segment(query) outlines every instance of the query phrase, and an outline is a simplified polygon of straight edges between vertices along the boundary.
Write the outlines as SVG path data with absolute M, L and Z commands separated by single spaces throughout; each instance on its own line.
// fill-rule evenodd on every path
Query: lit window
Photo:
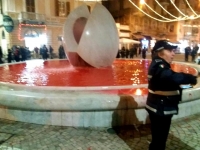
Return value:
M 26 0 L 26 11 L 29 12 L 35 12 L 35 1 L 33 0 Z
M 56 0 L 56 15 L 58 16 L 65 17 L 69 14 L 70 10 L 70 3 L 65 1 L 60 0 Z

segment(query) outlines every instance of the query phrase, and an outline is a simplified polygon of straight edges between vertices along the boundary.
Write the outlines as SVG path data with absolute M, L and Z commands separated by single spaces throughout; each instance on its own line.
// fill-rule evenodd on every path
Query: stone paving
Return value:
M 68 127 L 39 125 L 35 124 L 30 124 L 19 122 L 10 121 L 0 119 L 0 150 L 147 150 L 149 142 L 151 138 L 149 125 L 141 125 L 137 127 L 131 126 L 121 127 L 117 129 L 107 128 L 82 128 Z M 200 150 L 200 114 L 196 114 L 187 118 L 178 119 L 173 121 L 167 143 L 167 150 Z

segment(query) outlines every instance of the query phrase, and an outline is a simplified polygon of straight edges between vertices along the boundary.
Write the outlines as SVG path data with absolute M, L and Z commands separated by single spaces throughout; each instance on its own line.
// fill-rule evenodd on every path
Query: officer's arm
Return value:
M 179 85 L 182 84 L 196 84 L 197 81 L 195 76 L 191 75 L 192 74 L 181 73 L 175 72 L 172 70 L 168 68 L 162 67 L 164 68 L 159 67 L 161 68 L 158 68 L 157 72 L 159 75 L 160 79 L 165 80 L 167 80 L 175 83 Z

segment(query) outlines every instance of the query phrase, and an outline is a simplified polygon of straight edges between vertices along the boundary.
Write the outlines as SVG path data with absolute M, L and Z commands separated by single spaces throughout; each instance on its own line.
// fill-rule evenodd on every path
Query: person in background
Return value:
M 124 58 L 125 58 L 126 54 L 126 51 L 124 45 L 121 50 L 121 57 Z
M 188 56 L 189 56 L 191 52 L 191 48 L 189 46 L 185 48 L 185 61 L 188 62 Z
M 129 58 L 129 54 L 130 52 L 128 48 L 126 49 L 125 50 L 125 57 L 128 58 Z
M 139 45 L 137 50 L 138 52 L 139 57 L 141 54 L 141 50 L 142 52 L 141 46 Z
M 153 54 L 153 58 L 148 70 L 148 94 L 146 104 L 146 109 L 149 115 L 150 120 L 151 124 L 151 132 L 152 138 L 151 142 L 149 146 L 149 150 L 165 150 L 167 138 L 169 133 L 171 122 L 173 115 L 178 114 L 178 104 L 181 100 L 182 90 L 180 85 L 184 84 L 188 84 L 195 85 L 197 82 L 197 77 L 193 75 L 180 72 L 181 73 L 175 72 L 171 69 L 170 63 L 171 65 L 173 58 L 175 54 L 173 50 L 177 48 L 177 46 L 173 46 L 169 44 L 167 40 L 161 40 L 156 42 L 152 50 Z
M 132 47 L 130 49 L 130 58 L 133 58 L 134 54 L 134 48 L 135 48 L 133 44 Z
M 37 47 L 34 48 L 35 58 L 38 59 L 39 57 L 39 48 Z
M 2 59 L 3 58 L 3 54 L 1 46 L 0 47 L 0 64 L 4 63 Z
M 142 50 L 142 58 L 145 59 L 146 59 L 146 55 L 147 49 L 145 46 Z
M 59 59 L 63 59 L 66 58 L 64 49 L 63 45 L 60 45 L 59 50 L 58 48 L 59 55 Z
M 190 61 L 194 62 L 195 60 L 195 58 L 198 52 L 199 48 L 197 45 L 197 43 L 193 48 L 191 52 L 192 60 Z
M 21 61 L 20 60 L 21 55 L 20 52 L 20 46 L 16 46 L 14 49 L 14 60 L 17 62 Z
M 120 58 L 120 50 L 118 50 L 116 57 L 116 58 Z
M 49 55 L 50 59 L 53 59 L 53 49 L 51 45 L 49 45 L 49 51 L 50 57 Z
M 7 60 L 8 63 L 11 63 L 13 59 L 12 56 L 12 50 L 10 49 L 8 49 Z
M 20 52 L 21 56 L 20 60 L 23 61 L 27 60 L 27 48 L 23 46 L 20 47 Z
M 42 51 L 42 56 L 43 60 L 47 60 L 48 56 L 48 50 L 46 46 L 47 45 L 44 45 Z

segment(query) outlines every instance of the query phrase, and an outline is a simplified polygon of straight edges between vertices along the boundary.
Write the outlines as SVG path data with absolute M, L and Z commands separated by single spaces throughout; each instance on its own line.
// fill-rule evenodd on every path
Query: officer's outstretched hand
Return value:
M 197 83 L 197 77 L 195 76 L 191 76 L 190 79 L 190 84 L 192 85 L 196 85 Z

